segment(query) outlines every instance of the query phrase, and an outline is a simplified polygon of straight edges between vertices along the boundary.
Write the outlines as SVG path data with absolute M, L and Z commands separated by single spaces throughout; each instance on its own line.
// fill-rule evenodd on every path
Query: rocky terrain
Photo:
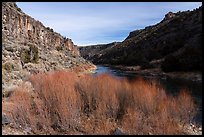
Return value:
M 63 37 L 52 29 L 44 26 L 41 22 L 36 20 L 23 12 L 14 2 L 3 2 L 2 5 L 2 91 L 3 89 L 2 95 L 7 94 L 7 91 L 11 90 L 22 83 L 30 74 L 41 72 L 45 72 L 55 70 L 65 69 L 82 71 L 95 68 L 93 64 L 81 57 L 77 46 L 73 43 L 71 39 Z
M 198 8 L 191 11 L 187 11 L 175 13 L 171 12 L 167 13 L 162 21 L 155 25 L 146 27 L 143 29 L 132 31 L 126 39 L 120 43 L 114 45 L 107 48 L 101 48 L 95 52 L 95 46 L 92 46 L 92 52 L 90 47 L 85 47 L 80 50 L 82 56 L 96 64 L 122 65 L 123 66 L 139 66 L 143 69 L 147 69 L 158 68 L 164 72 L 187 71 L 201 71 L 202 65 L 202 48 L 201 44 L 202 38 L 202 6 Z

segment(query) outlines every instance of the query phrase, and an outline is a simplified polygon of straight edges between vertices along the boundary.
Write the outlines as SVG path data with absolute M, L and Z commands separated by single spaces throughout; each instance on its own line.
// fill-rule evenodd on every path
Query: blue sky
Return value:
M 79 46 L 83 46 L 87 45 L 109 43 L 115 41 L 122 41 L 128 36 L 129 32 L 137 29 L 141 29 L 147 26 L 156 24 L 156 23 L 160 22 L 169 11 L 176 12 L 180 11 L 191 10 L 198 7 L 202 5 L 202 2 L 17 2 L 17 5 L 27 14 L 43 23 L 46 27 L 50 27 L 62 35 L 72 39 L 75 44 Z

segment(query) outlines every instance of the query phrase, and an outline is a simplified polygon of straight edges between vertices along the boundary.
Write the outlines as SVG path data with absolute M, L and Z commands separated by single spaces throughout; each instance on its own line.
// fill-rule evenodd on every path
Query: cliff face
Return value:
M 20 10 L 15 3 L 14 3 L 7 2 L 2 4 L 2 16 L 3 14 L 2 21 L 3 25 L 2 32 L 3 37 L 7 37 L 10 40 L 14 40 L 20 42 L 31 42 L 36 44 L 37 45 L 46 45 L 51 48 L 55 48 L 58 47 L 63 46 L 74 55 L 79 56 L 79 51 L 76 45 L 75 46 L 71 39 L 62 37 L 59 33 L 53 32 L 53 30 L 48 27 L 45 27 L 42 23 L 27 15 Z
M 128 66 L 137 65 L 142 66 L 142 68 L 152 68 L 154 67 L 159 68 L 161 67 L 163 71 L 184 71 L 201 70 L 202 66 L 202 45 L 201 47 L 202 39 L 202 7 L 189 11 L 175 13 L 171 12 L 167 13 L 162 21 L 155 25 L 149 26 L 143 29 L 137 30 L 130 32 L 129 36 L 122 42 L 113 47 L 108 49 L 99 56 L 93 56 L 94 63 L 99 64 L 124 65 Z M 83 55 L 85 58 L 87 56 Z
M 65 69 L 72 70 L 82 70 L 90 69 L 95 67 L 93 64 L 81 57 L 77 46 L 73 43 L 71 39 L 65 38 L 58 33 L 54 32 L 52 28 L 46 27 L 40 22 L 22 12 L 20 8 L 17 7 L 16 3 L 12 2 L 3 2 L 2 5 L 2 83 L 3 89 L 16 85 L 16 86 L 23 82 L 29 75 L 34 73 Z

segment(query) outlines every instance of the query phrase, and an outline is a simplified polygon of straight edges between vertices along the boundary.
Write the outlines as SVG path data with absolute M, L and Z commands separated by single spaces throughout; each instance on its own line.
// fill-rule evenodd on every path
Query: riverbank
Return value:
M 201 128 L 194 125 L 188 128 L 188 119 L 192 119 L 195 114 L 190 112 L 196 112 L 192 98 L 187 92 L 179 94 L 178 97 L 172 97 L 165 93 L 165 89 L 159 88 L 157 84 L 140 79 L 136 81 L 131 82 L 126 79 L 120 80 L 108 74 L 98 75 L 98 77 L 94 77 L 91 75 L 79 78 L 78 74 L 65 71 L 58 71 L 45 74 L 37 74 L 33 75 L 30 81 L 35 92 L 23 87 L 17 90 L 9 97 L 5 100 L 2 101 L 2 109 L 9 120 L 2 122 L 3 134 L 78 134 L 80 131 L 80 134 L 113 134 L 114 130 L 119 128 L 122 134 L 148 135 L 149 134 L 182 134 L 186 135 L 193 134 L 202 134 L 202 126 Z M 8 121 L 12 122 L 14 120 L 19 123 L 14 128 L 10 126 Z M 138 124 L 131 124 L 131 121 L 137 121 Z M 164 99 L 170 103 L 165 103 L 163 99 Z M 55 105 L 48 106 L 47 103 Z M 173 114 L 168 112 L 175 112 L 175 116 Z M 32 107 L 34 103 L 37 107 Z M 4 127 L 3 123 L 8 123 Z M 94 104 L 89 106 L 85 104 Z M 184 106 L 182 102 L 186 102 Z M 169 111 L 165 111 L 167 107 Z M 28 112 L 24 115 L 24 111 Z M 60 119 L 52 119 L 56 117 Z M 183 125 L 187 125 L 186 129 Z M 39 113 L 32 113 L 34 112 L 41 112 Z
M 169 78 L 176 79 L 174 78 L 178 79 L 182 79 L 196 82 L 201 83 L 202 83 L 202 72 L 194 71 L 196 72 L 170 72 L 166 73 L 164 72 L 159 68 L 142 69 L 141 68 L 140 66 L 129 66 L 115 65 L 111 65 L 106 64 L 102 65 L 104 66 L 120 70 L 130 73 L 134 73 L 140 75 L 150 77 L 159 77 L 163 79 Z

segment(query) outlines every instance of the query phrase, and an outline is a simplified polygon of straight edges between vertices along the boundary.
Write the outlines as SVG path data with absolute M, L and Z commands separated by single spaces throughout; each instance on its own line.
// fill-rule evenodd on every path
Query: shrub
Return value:
M 7 62 L 3 64 L 2 67 L 4 69 L 8 72 L 12 72 L 14 69 L 14 64 L 11 63 L 13 62 Z
M 21 61 L 25 63 L 29 63 L 30 61 L 30 55 L 29 50 L 24 50 L 26 49 L 22 50 L 20 55 Z
M 38 52 L 38 48 L 34 45 L 30 45 L 30 61 L 33 63 L 38 63 L 39 57 Z
M 17 8 L 17 11 L 22 12 L 21 8 Z
M 54 32 L 54 30 L 52 28 L 48 27 L 46 27 L 46 29 L 52 32 Z
M 62 51 L 63 49 L 63 47 L 61 46 L 57 46 L 56 49 L 58 51 Z
M 20 54 L 21 60 L 22 62 L 27 63 L 31 62 L 32 63 L 38 63 L 39 57 L 38 53 L 38 49 L 35 45 L 31 44 L 28 44 L 29 48 L 29 50 L 23 49 L 21 52 L 21 56 Z
M 79 119 L 77 119 L 77 117 L 79 113 L 77 111 L 79 110 L 78 105 L 78 104 L 80 100 L 77 99 L 77 92 L 75 92 L 74 87 L 74 83 L 76 80 L 76 76 L 71 73 L 68 73 L 60 71 L 58 72 L 49 74 L 38 74 L 32 77 L 31 76 L 31 81 L 33 84 L 37 93 L 44 104 L 44 108 L 45 108 L 49 115 L 49 123 L 52 124 L 48 126 L 51 126 L 54 130 L 58 130 L 60 129 L 64 131 L 65 131 L 70 128 L 72 128 L 76 126 L 78 126 L 77 123 Z
M 195 115 L 195 110 L 196 106 L 194 101 L 187 90 L 182 90 L 180 94 L 176 97 L 166 94 L 165 90 L 159 84 L 154 81 L 146 81 L 142 79 L 137 79 L 131 82 L 125 79 L 118 79 L 108 74 L 102 74 L 97 76 L 85 75 L 78 77 L 74 72 L 56 71 L 58 72 L 40 73 L 31 76 L 29 80 L 30 80 L 34 88 L 34 92 L 27 92 L 26 88 L 17 89 L 10 98 L 14 105 L 14 107 L 10 107 L 10 114 L 16 122 L 16 124 L 20 124 L 24 127 L 31 127 L 33 131 L 37 134 L 41 133 L 46 134 L 68 134 L 80 132 L 84 134 L 113 134 L 113 131 L 119 126 L 125 134 L 184 134 L 182 125 L 188 124 Z

